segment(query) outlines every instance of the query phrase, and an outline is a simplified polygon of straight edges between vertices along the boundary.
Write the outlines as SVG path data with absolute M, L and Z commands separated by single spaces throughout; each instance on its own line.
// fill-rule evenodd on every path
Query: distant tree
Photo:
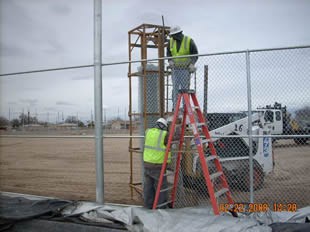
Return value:
M 89 121 L 91 122 L 88 122 L 87 126 L 90 128 L 94 128 L 95 124 L 94 126 L 94 121 Z
M 18 128 L 20 125 L 20 123 L 18 119 L 13 119 L 11 122 L 12 127 L 14 128 Z
M 0 127 L 5 127 L 9 125 L 9 120 L 6 118 L 2 116 L 0 116 Z
M 78 127 L 85 127 L 85 125 L 82 121 L 78 121 Z
M 75 123 L 75 125 L 78 121 L 76 116 L 68 116 L 65 121 L 65 123 Z
M 310 123 L 310 108 L 309 106 L 305 106 L 307 107 L 304 107 L 300 109 L 295 111 L 295 117 L 296 121 L 309 121 Z
M 23 113 L 22 112 L 19 116 L 20 123 L 21 125 L 34 124 L 38 124 L 38 120 L 37 117 L 31 117 L 29 114 L 27 115 Z

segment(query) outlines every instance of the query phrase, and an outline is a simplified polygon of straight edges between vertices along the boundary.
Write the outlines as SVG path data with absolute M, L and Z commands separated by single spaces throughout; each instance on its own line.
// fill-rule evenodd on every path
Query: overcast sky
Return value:
M 216 1 L 207 0 L 179 1 L 174 0 L 168 1 L 160 0 L 156 1 L 140 0 L 123 1 L 119 0 L 102 0 L 103 63 L 122 61 L 128 61 L 128 31 L 144 23 L 157 24 L 162 25 L 162 14 L 165 19 L 165 25 L 169 26 L 177 24 L 181 26 L 185 34 L 190 35 L 197 45 L 200 54 L 251 49 L 306 45 L 310 45 L 310 1 L 304 0 L 298 0 Z M 93 0 L 0 0 L 0 74 L 7 73 L 72 66 L 89 65 L 93 63 Z M 0 77 L 0 114 L 7 117 L 16 117 L 20 112 L 28 110 L 42 119 L 53 121 L 57 120 L 58 113 L 68 115 L 76 115 L 84 120 L 89 119 L 94 107 L 93 78 L 93 68 Z M 128 65 L 103 67 L 103 103 L 109 112 L 122 116 L 127 114 L 128 106 L 128 84 L 127 73 Z M 304 65 L 309 64 L 309 50 L 305 55 Z M 309 94 L 305 102 L 309 103 Z M 309 81 L 303 76 L 305 82 Z

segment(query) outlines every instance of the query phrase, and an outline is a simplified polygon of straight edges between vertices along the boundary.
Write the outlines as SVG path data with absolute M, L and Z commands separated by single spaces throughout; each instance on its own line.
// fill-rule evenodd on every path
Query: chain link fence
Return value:
M 187 88 L 190 80 L 190 89 L 194 89 L 204 115 L 227 180 L 235 202 L 252 202 L 268 204 L 273 210 L 287 203 L 296 203 L 298 208 L 309 205 L 310 183 L 308 175 L 310 166 L 309 124 L 310 120 L 310 78 L 310 47 L 299 48 L 277 49 L 235 52 L 216 54 L 200 55 L 195 65 L 197 71 L 190 73 L 187 64 L 184 69 L 178 63 L 172 68 L 165 59 L 164 86 L 159 86 L 159 72 L 157 60 L 150 61 L 143 67 L 144 62 L 136 61 L 132 70 L 136 75 L 128 85 L 129 75 L 126 75 L 129 63 L 125 62 L 118 64 L 106 64 L 102 66 L 103 80 L 103 126 L 104 130 L 105 202 L 143 204 L 140 195 L 132 192 L 131 197 L 128 182 L 134 187 L 143 183 L 143 165 L 142 158 L 145 129 L 153 126 L 156 120 L 162 113 L 165 118 L 170 119 L 175 107 L 173 103 L 173 87 L 177 86 L 172 77 L 174 70 L 185 76 L 184 82 L 178 84 L 179 88 Z M 175 207 L 209 205 L 210 201 L 195 146 L 192 146 L 192 129 L 187 128 L 184 142 Z M 66 163 L 66 179 L 63 178 L 58 190 L 46 190 L 42 193 L 39 186 L 32 185 L 30 193 L 27 186 L 23 188 L 24 193 L 42 194 L 69 198 L 78 194 L 77 198 L 94 200 L 95 194 L 94 167 L 88 161 L 94 161 L 94 151 L 90 150 L 80 154 L 81 160 L 87 159 L 74 167 Z M 31 143 L 22 142 L 17 137 L 18 143 L 12 138 L 2 139 L 1 153 L 15 154 L 18 148 L 32 157 L 32 153 L 37 154 L 35 160 L 39 162 L 43 161 L 47 163 L 55 156 L 53 148 L 47 146 L 43 153 L 37 152 Z M 92 173 L 85 185 L 82 177 L 71 186 L 67 184 L 74 178 L 74 171 L 68 174 L 67 170 L 82 170 L 86 173 Z M 71 143 L 69 153 L 76 154 L 75 149 L 90 147 L 89 140 L 78 139 Z M 15 162 L 8 162 L 11 156 L 2 156 L 2 170 L 14 170 L 16 166 Z M 12 177 L 3 190 L 10 191 L 20 191 L 13 183 L 13 174 L 2 172 L 4 178 Z M 46 182 L 55 181 L 54 177 L 59 171 L 57 165 L 46 178 Z M 93 127 L 78 134 L 89 138 L 94 134 Z M 36 138 L 39 147 L 43 149 L 49 138 L 42 139 Z M 174 156 L 168 171 L 173 174 L 176 160 Z M 26 171 L 39 175 L 32 162 L 32 166 Z M 203 151 L 206 157 L 211 154 L 206 143 Z M 23 165 L 19 165 L 20 177 L 32 176 L 22 174 Z M 213 183 L 217 189 L 222 188 L 216 178 Z M 168 183 L 172 186 L 174 176 L 168 176 Z M 91 109 L 87 120 L 93 121 L 93 113 Z M 54 158 L 61 162 L 66 154 Z M 215 171 L 214 165 L 209 165 L 210 173 Z M 93 189 L 87 196 L 83 195 L 87 189 Z M 164 91 L 163 99 L 159 97 L 162 87 Z M 57 144 L 64 143 L 63 139 L 57 138 Z M 164 112 L 160 112 L 162 102 L 164 106 Z M 253 177 L 253 192 L 250 184 Z M 60 191 L 66 186 L 65 194 Z M 225 197 L 218 202 L 225 203 Z M 254 159 L 250 163 L 250 153 Z M 23 146 L 29 147 L 26 151 Z M 277 207 L 273 209 L 275 202 Z
M 183 65 L 177 62 L 171 67 L 166 61 L 165 100 L 166 118 L 170 118 L 175 108 L 175 89 L 182 89 L 187 88 L 195 90 L 200 106 L 203 111 L 218 155 L 235 202 L 255 202 L 276 210 L 283 204 L 293 203 L 300 207 L 309 205 L 308 195 L 310 191 L 308 173 L 310 166 L 309 130 L 310 126 L 310 81 L 309 77 L 310 69 L 310 48 L 292 48 L 288 49 L 273 49 L 205 55 L 201 55 L 195 65 L 196 71 L 192 73 L 188 64 Z M 202 171 L 199 157 L 191 138 L 193 132 L 188 128 L 186 133 L 187 137 L 183 145 L 183 151 L 178 186 L 176 201 L 175 207 L 203 205 L 210 204 L 210 200 Z M 140 96 L 149 96 L 147 103 L 152 109 L 147 108 L 147 113 L 158 112 L 158 87 L 154 82 L 155 77 L 147 76 L 148 79 L 153 78 L 146 87 L 146 94 L 139 89 Z M 219 180 L 215 178 L 213 182 L 216 191 L 222 188 Z M 209 164 L 210 175 L 216 171 L 214 164 Z M 211 155 L 207 144 L 204 149 L 205 157 Z M 158 116 L 153 115 L 148 126 L 152 126 Z M 168 183 L 173 184 L 173 176 L 168 177 Z M 226 198 L 219 198 L 219 203 L 225 203 Z M 174 173 L 174 163 L 168 171 Z M 139 113 L 145 112 L 141 107 Z M 156 66 L 152 65 L 153 71 Z

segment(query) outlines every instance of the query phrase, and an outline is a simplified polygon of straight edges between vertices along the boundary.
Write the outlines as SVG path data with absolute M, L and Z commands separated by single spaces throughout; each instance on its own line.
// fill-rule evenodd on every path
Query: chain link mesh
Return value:
M 116 156 L 126 165 L 119 170 L 109 170 L 114 174 L 107 175 L 108 183 L 118 183 L 115 192 L 121 192 L 124 188 L 124 176 L 132 174 L 131 184 L 143 183 L 143 166 L 142 157 L 145 129 L 153 126 L 160 114 L 160 102 L 164 102 L 164 117 L 170 120 L 175 107 L 173 103 L 173 85 L 182 88 L 187 87 L 186 79 L 190 76 L 190 89 L 194 89 L 201 109 L 206 117 L 208 127 L 235 202 L 248 202 L 253 198 L 254 202 L 267 204 L 274 209 L 274 203 L 296 203 L 299 208 L 309 205 L 310 183 L 308 175 L 310 159 L 309 133 L 310 127 L 310 78 L 310 48 L 295 48 L 254 51 L 207 55 L 201 55 L 195 65 L 196 71 L 190 72 L 188 64 L 184 66 L 177 64 L 172 68 L 165 60 L 164 91 L 164 101 L 160 98 L 159 71 L 157 62 L 145 66 L 147 70 L 139 69 L 140 62 L 133 65 L 132 72 L 138 73 L 135 77 L 131 77 L 132 99 L 132 108 L 119 108 L 127 103 L 128 93 L 123 90 L 128 78 L 123 76 L 128 64 L 103 66 L 103 104 L 110 107 L 104 108 L 103 117 L 104 133 L 107 137 L 111 134 L 124 136 L 128 139 L 129 135 L 141 137 L 132 139 L 129 149 L 139 151 L 130 158 L 126 146 L 116 150 L 108 141 L 104 148 L 104 153 L 110 157 L 109 161 L 117 163 Z M 192 132 L 188 126 L 182 150 L 181 168 L 179 173 L 175 207 L 209 205 L 210 201 L 196 148 L 192 144 Z M 252 150 L 253 157 L 253 185 L 254 191 L 252 197 L 250 190 L 250 164 L 249 155 Z M 63 133 L 93 135 L 93 126 L 87 130 L 79 127 L 79 131 L 72 129 Z M 186 83 L 176 83 L 172 81 L 173 72 L 178 69 Z M 173 162 L 168 168 L 168 172 L 175 173 L 177 145 L 173 145 Z M 111 93 L 117 93 L 119 103 L 114 109 L 114 99 Z M 248 124 L 248 116 L 252 117 L 253 126 L 250 132 Z M 173 175 L 168 175 L 168 184 L 173 185 Z M 210 155 L 209 149 L 205 145 L 204 156 Z M 218 191 L 221 187 L 218 181 L 213 182 Z M 132 173 L 129 173 L 129 162 L 133 162 Z M 118 147 L 119 138 L 111 138 Z M 209 165 L 210 173 L 215 171 L 214 165 Z M 48 134 L 61 132 L 48 130 Z M 111 163 L 104 164 L 111 165 L 110 169 L 115 169 Z M 93 111 L 91 111 L 91 121 L 93 121 Z M 53 118 L 60 118 L 56 113 Z M 226 202 L 224 197 L 219 202 Z M 123 79 L 116 79 L 121 75 Z M 106 77 L 111 73 L 111 78 Z
M 307 175 L 309 168 L 309 155 L 310 98 L 309 94 L 310 84 L 309 76 L 310 66 L 310 48 L 302 49 L 289 49 L 265 51 L 245 52 L 215 55 L 200 56 L 195 66 L 197 71 L 191 73 L 188 64 L 184 65 L 177 64 L 166 66 L 165 95 L 165 109 L 170 120 L 175 107 L 173 92 L 175 88 L 184 89 L 190 83 L 190 88 L 195 90 L 201 108 L 206 118 L 208 128 L 211 132 L 214 144 L 235 202 L 250 202 L 252 197 L 256 203 L 266 204 L 274 210 L 274 203 L 295 203 L 300 207 L 306 206 L 310 203 L 307 196 L 310 192 L 309 179 Z M 209 205 L 210 201 L 197 150 L 192 144 L 191 138 L 186 138 L 182 150 L 182 157 L 176 198 L 175 207 Z M 150 97 L 148 104 L 157 105 L 159 100 L 153 93 L 155 87 L 147 88 Z M 168 172 L 175 173 L 176 151 Z M 253 196 L 250 195 L 250 170 L 252 166 Z M 214 184 L 215 191 L 222 189 L 219 181 L 215 179 Z M 175 177 L 171 174 L 168 178 L 168 183 L 172 185 Z M 248 122 L 249 111 L 251 116 L 253 127 L 248 127 Z M 211 175 L 215 171 L 215 166 L 211 164 L 209 169 Z M 251 150 L 253 155 L 253 162 L 251 166 L 249 156 Z M 207 146 L 204 151 L 206 156 L 211 155 Z M 221 197 L 217 203 L 224 203 L 226 199 Z M 192 136 L 191 130 L 187 129 L 187 135 Z M 175 75 L 182 80 L 174 79 Z M 175 144 L 172 150 L 177 150 Z

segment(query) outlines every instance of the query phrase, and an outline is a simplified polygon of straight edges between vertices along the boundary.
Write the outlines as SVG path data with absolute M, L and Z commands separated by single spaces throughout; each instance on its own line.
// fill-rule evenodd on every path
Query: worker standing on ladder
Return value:
M 177 101 L 178 89 L 190 89 L 190 81 L 191 73 L 194 73 L 196 71 L 195 64 L 198 59 L 198 55 L 193 57 L 183 58 L 178 58 L 168 59 L 169 65 L 171 69 L 172 82 L 173 88 L 172 92 L 173 110 L 175 109 L 175 105 Z M 188 36 L 184 35 L 182 29 L 178 26 L 173 26 L 170 30 L 170 37 L 169 44 L 167 50 L 167 57 L 173 57 L 191 55 L 198 54 L 198 50 L 196 45 L 193 39 Z
M 145 140 L 143 156 L 144 164 L 144 184 L 143 188 L 144 192 L 144 207 L 147 208 L 152 209 L 153 204 L 160 174 L 162 166 L 164 159 L 168 137 L 168 126 L 167 121 L 163 118 L 159 118 L 156 122 L 155 127 L 146 130 L 145 136 Z M 160 204 L 167 201 L 168 195 L 166 191 L 160 194 L 158 202 Z M 165 175 L 162 186 L 167 189 L 167 179 Z M 169 155 L 168 164 L 171 158 Z

